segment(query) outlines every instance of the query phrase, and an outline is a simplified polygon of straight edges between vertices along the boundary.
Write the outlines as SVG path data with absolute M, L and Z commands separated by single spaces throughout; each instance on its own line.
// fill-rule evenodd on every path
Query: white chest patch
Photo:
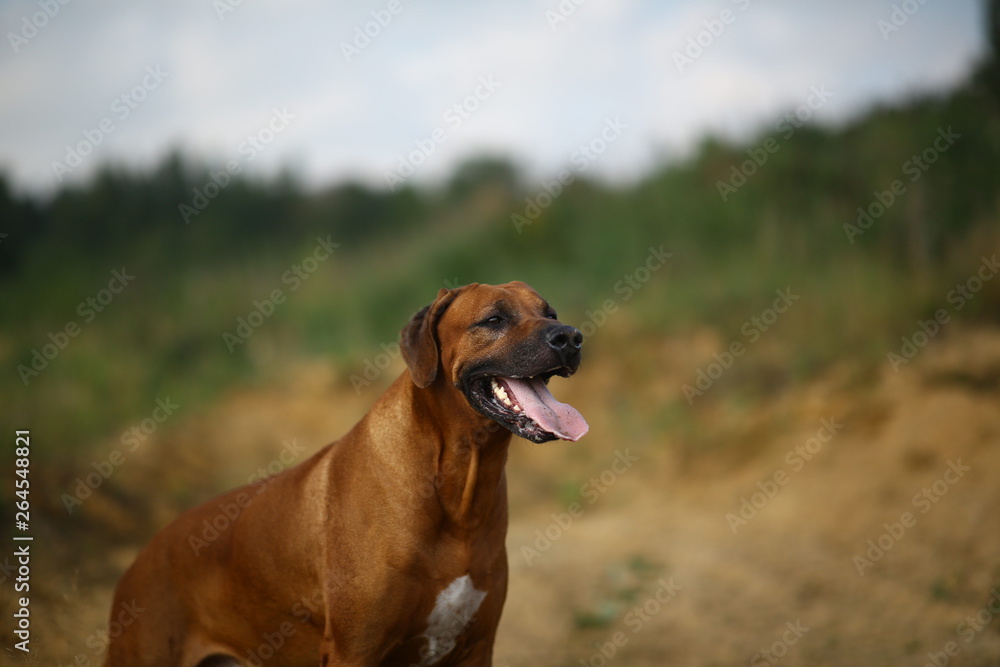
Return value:
M 455 648 L 458 638 L 469 626 L 487 593 L 480 591 L 474 588 L 469 575 L 465 575 L 452 581 L 438 596 L 434 608 L 428 618 L 428 626 L 424 635 L 428 643 L 425 651 L 421 653 L 420 667 L 426 667 L 435 664 Z

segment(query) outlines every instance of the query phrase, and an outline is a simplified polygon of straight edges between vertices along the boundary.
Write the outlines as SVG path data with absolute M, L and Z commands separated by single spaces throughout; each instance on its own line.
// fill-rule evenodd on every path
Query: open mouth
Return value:
M 483 376 L 474 381 L 469 393 L 472 405 L 481 413 L 505 426 L 516 435 L 538 443 L 558 439 L 578 441 L 590 428 L 579 412 L 571 406 L 556 400 L 547 387 L 547 382 L 556 372 L 548 372 L 531 377 Z

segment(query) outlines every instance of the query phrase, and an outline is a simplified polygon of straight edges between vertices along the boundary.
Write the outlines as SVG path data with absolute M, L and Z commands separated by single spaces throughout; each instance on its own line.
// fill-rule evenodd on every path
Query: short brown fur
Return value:
M 107 667 L 194 667 L 201 663 L 242 665 L 265 657 L 280 643 L 270 664 L 288 666 L 419 665 L 427 642 L 421 637 L 438 594 L 453 580 L 468 573 L 475 588 L 488 593 L 473 618 L 438 665 L 488 666 L 507 588 L 507 559 L 504 544 L 508 521 L 505 468 L 511 432 L 475 411 L 457 385 L 463 371 L 478 359 L 507 354 L 545 323 L 545 302 L 527 284 L 516 282 L 498 286 L 476 285 L 441 291 L 433 304 L 416 315 L 400 336 L 407 369 L 348 433 L 301 464 L 262 483 L 236 489 L 187 512 L 155 536 L 118 583 L 111 618 L 126 604 L 142 610 L 109 647 Z M 519 314 L 517 326 L 494 341 L 470 329 L 499 299 Z M 240 509 L 213 541 L 199 544 L 207 523 Z

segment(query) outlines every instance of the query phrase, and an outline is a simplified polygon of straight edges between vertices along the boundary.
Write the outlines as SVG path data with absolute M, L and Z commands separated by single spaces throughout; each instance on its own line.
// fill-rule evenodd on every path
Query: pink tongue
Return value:
M 519 379 L 504 377 L 503 380 L 513 395 L 514 400 L 521 406 L 525 414 L 545 430 L 564 440 L 577 441 L 588 432 L 589 426 L 579 412 L 571 406 L 560 402 L 555 399 L 542 379 L 538 378 L 526 379 Z

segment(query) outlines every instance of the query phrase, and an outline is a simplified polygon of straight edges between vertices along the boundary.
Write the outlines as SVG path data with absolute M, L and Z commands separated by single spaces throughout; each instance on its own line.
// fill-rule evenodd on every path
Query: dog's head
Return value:
M 472 284 L 452 290 L 442 289 L 434 302 L 416 314 L 401 332 L 401 349 L 411 377 L 416 387 L 427 388 L 438 382 L 447 383 L 462 392 L 473 410 L 499 423 L 517 435 L 535 442 L 562 439 L 576 441 L 590 428 L 577 410 L 556 400 L 548 390 L 547 382 L 555 374 L 566 378 L 576 372 L 580 363 L 583 337 L 578 329 L 558 322 L 554 309 L 533 289 L 523 282 L 511 282 L 503 285 Z

